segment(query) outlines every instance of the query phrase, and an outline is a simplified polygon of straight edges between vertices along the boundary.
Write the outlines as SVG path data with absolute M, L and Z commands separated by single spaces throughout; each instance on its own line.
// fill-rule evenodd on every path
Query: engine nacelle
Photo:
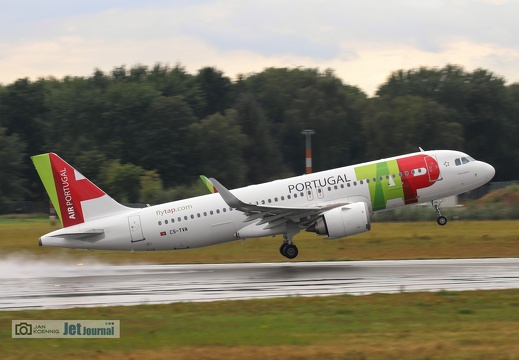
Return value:
M 327 211 L 317 221 L 314 225 L 307 229 L 307 231 L 314 232 L 319 235 L 327 235 L 329 240 L 357 234 L 364 232 L 369 231 L 371 227 L 370 222 L 370 216 L 368 207 L 365 202 L 357 202 Z

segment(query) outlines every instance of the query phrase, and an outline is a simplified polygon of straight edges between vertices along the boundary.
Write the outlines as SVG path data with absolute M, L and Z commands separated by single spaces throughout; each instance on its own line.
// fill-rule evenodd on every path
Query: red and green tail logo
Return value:
M 31 157 L 33 162 L 64 227 L 80 224 L 85 221 L 82 204 L 83 201 L 90 200 L 102 197 L 105 193 L 82 175 L 71 166 L 54 153 L 49 153 Z

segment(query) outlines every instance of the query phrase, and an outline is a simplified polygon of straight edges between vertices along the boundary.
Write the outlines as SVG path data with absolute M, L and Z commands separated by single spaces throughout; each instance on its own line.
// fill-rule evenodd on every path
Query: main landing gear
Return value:
M 293 259 L 297 257 L 298 253 L 298 249 L 296 245 L 292 241 L 293 236 L 300 232 L 299 227 L 296 223 L 290 222 L 286 224 L 287 228 L 287 231 L 284 235 L 284 240 L 279 249 L 280 253 L 285 257 L 289 259 Z
M 438 215 L 437 222 L 440 226 L 443 226 L 447 224 L 447 217 L 441 215 L 440 204 L 441 206 L 442 199 L 437 199 L 439 200 L 435 200 L 431 201 L 431 203 L 435 211 Z

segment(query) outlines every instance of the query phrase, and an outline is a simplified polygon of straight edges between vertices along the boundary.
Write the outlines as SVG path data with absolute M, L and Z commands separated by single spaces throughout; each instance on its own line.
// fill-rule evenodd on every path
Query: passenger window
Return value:
M 184 220 L 188 220 L 188 216 L 184 216 Z
M 227 210 L 226 208 L 223 208 L 223 209 L 224 214 Z
M 180 222 L 181 221 L 181 217 L 179 217 L 176 219 Z
M 199 213 L 197 213 L 197 217 L 200 218 L 201 216 L 201 214 Z
M 287 195 L 287 199 L 291 199 L 291 195 Z
M 210 212 L 210 215 L 213 215 L 214 213 L 212 209 Z
M 176 221 L 172 218 L 171 221 L 173 223 Z
M 362 185 L 363 184 L 363 180 L 360 180 L 360 184 Z
M 163 224 L 162 223 L 161 221 L 158 221 L 158 224 L 159 226 Z
M 168 224 L 168 220 L 166 220 L 163 222 L 167 225 Z
M 284 201 L 284 196 L 281 196 L 281 201 Z
M 194 220 L 194 215 L 193 214 L 190 216 L 192 220 L 193 218 Z
M 297 198 L 297 194 L 295 192 L 294 197 L 295 198 Z
M 219 208 L 218 210 L 217 208 L 216 213 L 219 214 L 220 212 Z
M 265 200 L 263 200 L 261 202 L 263 206 L 265 204 Z
M 203 216 L 207 216 L 207 212 L 202 213 L 205 215 Z

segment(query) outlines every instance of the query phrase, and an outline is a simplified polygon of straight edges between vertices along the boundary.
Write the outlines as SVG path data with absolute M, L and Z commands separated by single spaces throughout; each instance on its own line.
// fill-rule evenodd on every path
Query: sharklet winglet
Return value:
M 202 181 L 207 188 L 208 188 L 210 192 L 214 194 L 214 193 L 218 193 L 218 191 L 217 189 L 211 181 L 211 180 L 206 177 L 207 176 L 201 175 L 199 176 Z

